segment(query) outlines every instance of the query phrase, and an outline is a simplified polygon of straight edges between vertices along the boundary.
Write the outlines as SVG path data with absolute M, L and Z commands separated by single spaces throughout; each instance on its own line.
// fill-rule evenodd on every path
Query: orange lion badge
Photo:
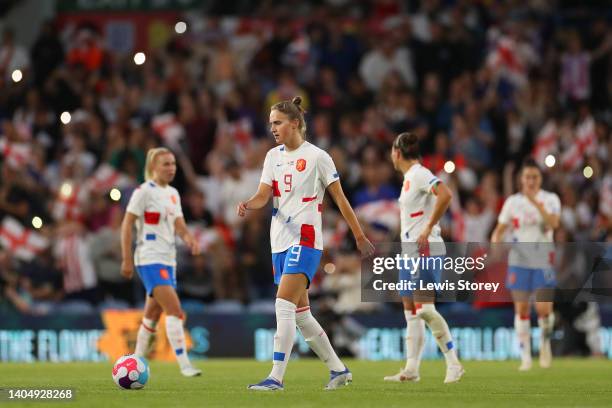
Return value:
M 304 159 L 298 159 L 296 163 L 296 169 L 300 172 L 302 172 L 306 167 L 306 160 Z

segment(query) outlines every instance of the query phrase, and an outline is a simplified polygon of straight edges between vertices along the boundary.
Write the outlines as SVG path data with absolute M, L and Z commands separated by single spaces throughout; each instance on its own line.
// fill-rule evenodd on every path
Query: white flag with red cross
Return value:
M 12 217 L 6 216 L 3 220 L 0 229 L 0 243 L 5 249 L 9 250 L 14 257 L 26 261 L 30 261 L 38 254 L 45 250 L 49 244 L 48 240 L 43 236 L 30 229 L 23 226 L 19 221 Z

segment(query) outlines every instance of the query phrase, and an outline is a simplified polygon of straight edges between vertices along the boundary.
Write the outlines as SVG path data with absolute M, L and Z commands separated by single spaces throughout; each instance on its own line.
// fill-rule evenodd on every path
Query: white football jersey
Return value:
M 269 150 L 265 159 L 260 182 L 271 186 L 273 190 L 273 209 L 270 234 L 272 253 L 283 252 L 293 245 L 297 244 L 321 250 L 323 249 L 321 208 L 325 191 L 328 185 L 340 178 L 331 158 L 328 153 L 305 140 L 295 151 L 288 152 L 283 144 Z
M 554 249 L 553 230 L 545 225 L 543 218 L 537 208 L 521 193 L 516 193 L 507 198 L 498 217 L 498 223 L 508 225 L 511 229 L 512 241 L 518 243 L 533 243 L 531 244 L 513 246 L 509 256 L 509 264 L 529 268 L 540 268 L 549 267 L 552 260 L 551 253 Z M 547 212 L 558 216 L 561 211 L 561 203 L 556 193 L 540 190 L 536 196 L 536 200 L 542 204 Z M 537 245 L 541 243 L 546 243 L 551 245 Z
M 158 263 L 172 266 L 176 266 L 176 255 L 175 220 L 183 216 L 179 192 L 172 186 L 161 187 L 152 181 L 147 181 L 139 186 L 133 193 L 128 204 L 127 211 L 137 216 L 136 225 L 137 233 L 136 240 L 137 244 L 134 256 L 135 265 L 142 265 Z
M 404 180 L 401 193 L 399 199 L 401 230 L 401 242 L 415 242 L 428 223 L 433 212 L 436 198 L 432 188 L 441 180 L 425 167 L 418 163 L 411 166 L 408 171 L 404 174 Z M 440 227 L 437 223 L 432 229 L 428 239 L 429 243 L 440 243 L 442 244 L 430 246 L 430 255 L 443 255 L 445 251 Z

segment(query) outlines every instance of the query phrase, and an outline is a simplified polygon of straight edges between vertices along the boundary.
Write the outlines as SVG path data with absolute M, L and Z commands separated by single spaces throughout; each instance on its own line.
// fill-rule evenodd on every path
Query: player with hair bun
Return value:
M 176 356 L 181 372 L 184 376 L 191 377 L 200 375 L 201 371 L 191 365 L 186 348 L 180 301 L 176 292 L 176 258 L 175 235 L 179 236 L 191 250 L 192 255 L 199 255 L 199 245 L 187 228 L 183 216 L 180 196 L 177 190 L 168 184 L 174 179 L 176 171 L 175 157 L 170 150 L 162 147 L 151 149 L 147 153 L 145 168 L 145 182 L 132 193 L 121 227 L 121 241 L 122 255 L 121 274 L 126 278 L 131 279 L 136 269 L 146 289 L 146 297 L 143 320 L 138 332 L 135 355 L 140 357 L 144 356 L 162 311 L 166 313 L 166 334 Z M 132 229 L 136 224 L 136 250 L 132 255 Z
M 311 348 L 330 369 L 330 379 L 325 389 L 334 389 L 348 384 L 352 379 L 352 374 L 336 355 L 325 332 L 310 312 L 308 288 L 318 268 L 323 248 L 322 223 L 321 211 L 323 199 L 326 189 L 330 193 L 355 236 L 357 246 L 363 256 L 370 256 L 375 249 L 363 232 L 351 207 L 343 192 L 335 166 L 328 153 L 305 140 L 306 126 L 300 97 L 296 97 L 291 101 L 282 101 L 272 106 L 269 118 L 270 129 L 278 146 L 267 152 L 258 191 L 248 200 L 237 205 L 238 216 L 245 216 L 246 211 L 263 208 L 272 196 L 273 202 L 271 228 L 270 232 L 274 279 L 278 287 L 275 304 L 277 329 L 274 339 L 273 367 L 268 377 L 259 383 L 247 386 L 252 390 L 268 391 L 284 389 L 283 379 L 295 338 L 297 326 Z
M 450 204 L 452 195 L 448 187 L 428 169 L 420 163 L 420 152 L 418 138 L 414 133 L 404 132 L 396 137 L 391 150 L 391 158 L 395 169 L 404 175 L 402 190 L 399 199 L 402 243 L 413 243 L 414 249 L 405 246 L 409 252 L 419 251 L 414 256 L 440 257 L 445 255 L 445 248 L 438 223 Z M 444 383 L 453 383 L 459 381 L 465 372 L 458 359 L 450 331 L 446 320 L 435 308 L 435 291 L 420 290 L 400 290 L 407 326 L 406 347 L 407 365 L 395 375 L 383 377 L 385 381 L 398 382 L 415 382 L 420 380 L 419 370 L 425 339 L 425 323 L 429 327 L 445 359 L 447 368 Z M 400 270 L 399 279 L 405 281 L 435 283 L 440 281 L 441 269 L 432 268 L 413 271 L 405 269 Z

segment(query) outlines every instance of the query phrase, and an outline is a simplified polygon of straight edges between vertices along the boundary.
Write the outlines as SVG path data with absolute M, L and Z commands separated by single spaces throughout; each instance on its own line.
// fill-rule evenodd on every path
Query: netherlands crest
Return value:
M 296 163 L 296 169 L 300 172 L 302 172 L 306 167 L 306 160 L 304 159 L 298 159 Z

